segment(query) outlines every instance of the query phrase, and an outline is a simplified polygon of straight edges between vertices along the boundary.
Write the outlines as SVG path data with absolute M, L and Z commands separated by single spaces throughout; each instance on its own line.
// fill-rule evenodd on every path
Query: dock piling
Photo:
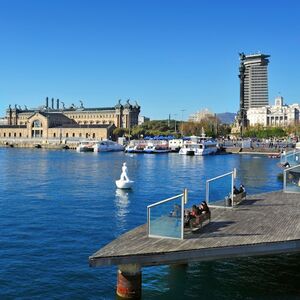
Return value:
M 124 265 L 119 265 L 118 267 L 117 284 L 117 294 L 120 298 L 127 299 L 140 299 L 141 297 L 142 283 L 142 277 L 141 266 L 136 264 L 126 264 Z

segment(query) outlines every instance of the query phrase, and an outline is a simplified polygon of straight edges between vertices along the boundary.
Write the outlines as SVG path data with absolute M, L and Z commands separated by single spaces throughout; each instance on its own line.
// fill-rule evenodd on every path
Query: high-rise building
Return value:
M 241 86 L 243 94 L 244 109 L 247 110 L 251 108 L 254 108 L 266 106 L 269 104 L 268 97 L 268 65 L 269 61 L 267 58 L 271 56 L 263 54 L 252 54 L 248 55 L 242 54 L 240 56 L 241 63 L 240 68 L 240 79 L 243 75 L 243 87 Z

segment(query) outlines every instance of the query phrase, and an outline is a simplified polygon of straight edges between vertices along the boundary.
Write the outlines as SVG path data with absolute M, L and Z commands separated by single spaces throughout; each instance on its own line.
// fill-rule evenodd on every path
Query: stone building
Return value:
M 5 117 L 7 125 L 0 125 L 0 138 L 41 138 L 45 139 L 58 138 L 62 139 L 71 138 L 87 138 L 104 139 L 112 137 L 113 130 L 117 127 L 129 129 L 138 124 L 138 118 L 140 111 L 140 107 L 136 102 L 133 106 L 128 100 L 123 106 L 120 100 L 114 107 L 98 108 L 84 108 L 82 101 L 80 107 L 76 107 L 73 103 L 69 108 L 65 108 L 64 104 L 56 99 L 56 107 L 54 107 L 54 98 L 51 99 L 51 106 L 49 106 L 49 100 L 47 96 L 45 105 L 36 109 L 23 109 L 17 106 L 8 108 Z M 62 107 L 59 106 L 62 103 Z
M 215 116 L 215 114 L 211 112 L 206 108 L 207 109 L 202 110 L 190 115 L 188 119 L 189 122 L 200 122 L 205 119 L 210 118 L 214 118 Z
M 251 108 L 247 110 L 247 118 L 249 122 L 249 125 L 255 125 L 260 124 L 264 126 L 277 126 L 284 127 L 290 125 L 299 124 L 299 118 L 300 106 L 299 104 L 285 105 L 283 103 L 283 97 L 275 97 L 275 105 L 271 106 L 271 105 L 255 108 Z

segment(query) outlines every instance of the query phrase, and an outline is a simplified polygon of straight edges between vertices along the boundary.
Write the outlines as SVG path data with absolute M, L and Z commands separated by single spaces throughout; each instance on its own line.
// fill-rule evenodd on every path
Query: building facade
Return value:
M 243 91 L 244 109 L 249 110 L 247 109 L 268 106 L 268 66 L 269 60 L 267 59 L 270 55 L 260 54 L 256 54 L 244 55 L 244 54 L 240 56 L 241 64 L 240 72 L 243 77 Z
M 188 121 L 193 122 L 200 122 L 205 119 L 210 118 L 216 117 L 215 116 L 215 114 L 211 112 L 207 109 L 204 109 L 204 110 L 196 112 L 196 113 L 190 115 L 188 119 Z
M 251 108 L 247 110 L 247 116 L 250 127 L 251 126 L 259 124 L 265 126 L 275 126 L 284 127 L 290 125 L 299 124 L 299 120 L 300 106 L 299 104 L 285 105 L 283 103 L 283 97 L 275 97 L 275 105 L 271 106 L 269 105 L 262 107 L 255 108 Z
M 56 107 L 54 107 L 54 99 L 52 98 L 50 106 L 48 97 L 47 96 L 45 105 L 36 109 L 23 109 L 20 107 L 9 107 L 6 112 L 6 125 L 0 125 L 0 138 L 41 138 L 45 139 L 56 138 L 89 138 L 102 139 L 111 138 L 113 130 L 117 127 L 129 129 L 138 124 L 138 119 L 140 111 L 140 107 L 136 102 L 133 106 L 128 100 L 123 106 L 120 100 L 114 107 L 100 108 L 84 108 L 82 101 L 80 107 L 76 107 L 73 103 L 69 108 L 65 108 L 64 104 L 56 99 Z M 62 103 L 62 107 L 59 106 Z

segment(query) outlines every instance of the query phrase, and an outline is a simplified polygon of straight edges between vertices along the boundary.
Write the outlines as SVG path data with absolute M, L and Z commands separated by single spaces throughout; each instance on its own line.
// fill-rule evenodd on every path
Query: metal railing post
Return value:
M 234 176 L 234 171 L 231 176 L 232 176 L 231 189 L 231 205 L 233 208 L 233 198 L 234 184 L 234 179 L 235 181 Z
M 209 181 L 206 181 L 206 201 L 208 205 L 209 202 Z
M 184 213 L 185 205 L 187 202 L 187 188 L 185 188 L 183 192 L 183 195 L 181 203 L 181 238 L 183 241 L 184 237 Z

